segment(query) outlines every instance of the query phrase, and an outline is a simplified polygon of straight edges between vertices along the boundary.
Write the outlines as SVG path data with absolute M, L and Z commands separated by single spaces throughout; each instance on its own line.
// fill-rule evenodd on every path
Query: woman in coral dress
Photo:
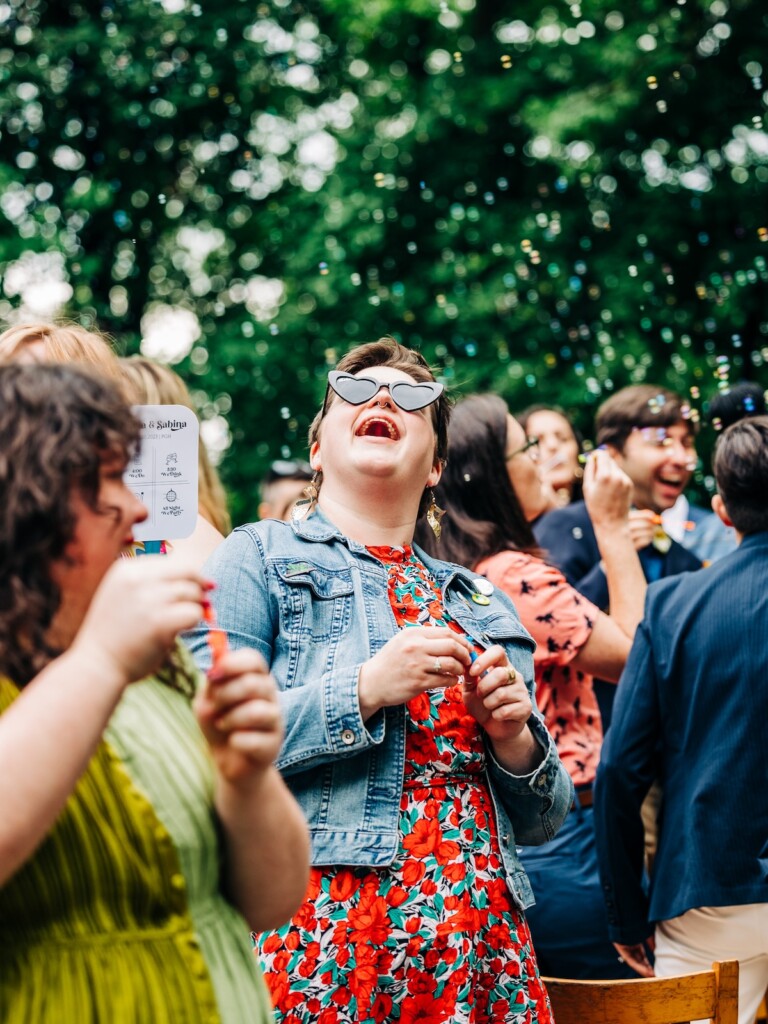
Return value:
M 438 500 L 448 509 L 440 549 L 450 558 L 471 566 L 512 599 L 526 628 L 538 643 L 534 657 L 537 701 L 577 792 L 573 808 L 555 841 L 537 850 L 526 845 L 519 854 L 533 885 L 536 900 L 529 922 L 545 975 L 594 979 L 632 977 L 635 973 L 618 957 L 608 934 L 608 918 L 598 871 L 592 807 L 592 788 L 602 745 L 601 719 L 593 685 L 593 674 L 615 682 L 621 674 L 643 606 L 646 585 L 629 526 L 631 482 L 606 452 L 595 452 L 584 469 L 584 495 L 601 553 L 611 599 L 610 617 L 571 587 L 558 569 L 544 561 L 529 524 L 545 511 L 547 501 L 538 460 L 532 458 L 538 438 L 528 436 L 498 395 L 472 395 L 457 403 L 450 425 L 450 462 L 437 490 Z

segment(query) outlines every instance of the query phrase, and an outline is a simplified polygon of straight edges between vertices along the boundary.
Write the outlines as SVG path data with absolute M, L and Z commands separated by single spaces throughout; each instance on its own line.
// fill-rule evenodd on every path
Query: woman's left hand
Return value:
M 493 741 L 515 740 L 523 731 L 532 713 L 532 702 L 522 675 L 509 664 L 505 650 L 498 644 L 484 651 L 471 665 L 465 676 L 463 687 L 463 698 L 466 707 Z
M 209 744 L 220 776 L 237 787 L 260 778 L 278 756 L 284 733 L 282 716 L 277 697 L 277 688 L 263 659 L 258 652 L 250 649 L 240 649 L 225 653 L 210 672 L 194 703 L 195 712 L 202 730 Z

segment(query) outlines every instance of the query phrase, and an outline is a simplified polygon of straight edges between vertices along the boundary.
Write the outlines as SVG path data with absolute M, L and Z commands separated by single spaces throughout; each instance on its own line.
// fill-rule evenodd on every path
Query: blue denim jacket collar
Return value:
M 301 519 L 291 520 L 291 525 L 295 534 L 305 540 L 319 542 L 327 542 L 331 540 L 337 540 L 347 546 L 352 553 L 375 560 L 364 545 L 347 537 L 328 518 L 317 505 L 311 514 Z M 450 584 L 455 577 L 462 578 L 473 591 L 477 575 L 464 568 L 432 558 L 416 545 L 412 545 L 416 555 L 426 566 L 442 588 Z

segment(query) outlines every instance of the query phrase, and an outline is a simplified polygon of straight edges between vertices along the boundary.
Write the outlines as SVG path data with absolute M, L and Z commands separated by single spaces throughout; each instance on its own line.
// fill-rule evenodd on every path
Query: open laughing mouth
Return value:
M 400 440 L 400 434 L 398 429 L 394 422 L 384 417 L 378 416 L 373 416 L 365 420 L 356 430 L 355 436 L 362 437 L 366 437 L 383 438 L 395 441 Z
M 682 477 L 664 476 L 666 477 L 659 476 L 657 479 L 661 485 L 667 488 L 678 490 L 682 490 L 684 484 L 684 480 Z

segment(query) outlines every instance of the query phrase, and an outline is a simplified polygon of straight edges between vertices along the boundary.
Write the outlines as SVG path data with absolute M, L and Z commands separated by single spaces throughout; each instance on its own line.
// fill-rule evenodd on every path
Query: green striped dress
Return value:
M 92 760 L 52 830 L 33 856 L 0 890 L 0 1020 L 5 1024 L 260 1024 L 273 1020 L 269 997 L 252 954 L 246 924 L 221 894 L 222 852 L 213 809 L 213 769 L 204 741 L 186 697 L 154 680 L 148 680 L 128 687 Z M 18 695 L 18 688 L 0 676 L 0 714 Z

